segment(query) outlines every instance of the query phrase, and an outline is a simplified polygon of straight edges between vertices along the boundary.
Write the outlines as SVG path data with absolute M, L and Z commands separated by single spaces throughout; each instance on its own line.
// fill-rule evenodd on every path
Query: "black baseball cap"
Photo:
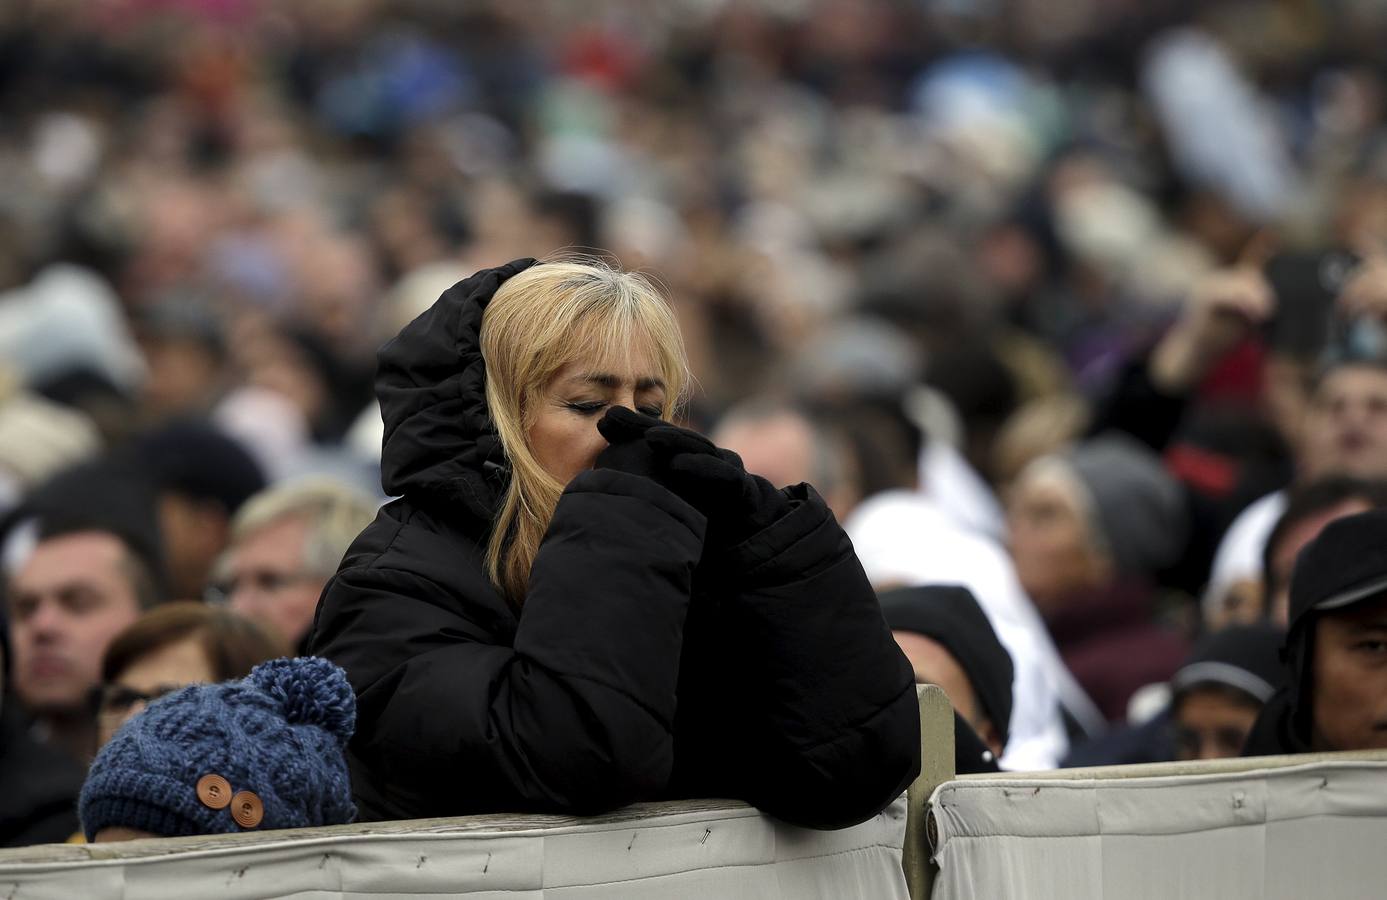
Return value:
M 1372 510 L 1334 520 L 1298 555 L 1292 577 L 1289 604 L 1289 625 L 1292 632 L 1314 614 L 1338 610 L 1387 594 L 1387 510 Z

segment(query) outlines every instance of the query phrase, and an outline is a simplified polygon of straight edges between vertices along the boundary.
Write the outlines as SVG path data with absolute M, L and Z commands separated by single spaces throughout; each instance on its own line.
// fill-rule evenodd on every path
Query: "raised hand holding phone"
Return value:
M 1193 290 L 1180 317 L 1154 349 L 1151 360 L 1151 375 L 1157 386 L 1171 393 L 1182 393 L 1193 388 L 1222 357 L 1272 317 L 1276 308 L 1276 295 L 1262 269 L 1275 251 L 1276 239 L 1269 231 L 1261 231 L 1251 239 L 1235 265 L 1209 273 Z

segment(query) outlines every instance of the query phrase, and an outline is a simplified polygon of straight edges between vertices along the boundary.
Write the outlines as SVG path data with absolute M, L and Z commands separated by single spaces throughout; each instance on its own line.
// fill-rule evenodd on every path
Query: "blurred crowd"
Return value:
M 1387 505 L 1387 98 L 1382 81 L 1387 8 L 1372 0 L 668 0 L 473 0 L 17 0 L 0 5 L 0 505 L 8 635 L 0 761 L 0 843 L 63 839 L 71 816 L 26 832 L 17 797 L 59 808 L 99 744 L 128 715 L 179 684 L 235 678 L 302 645 L 321 586 L 380 501 L 381 419 L 371 391 L 376 349 L 464 275 L 514 258 L 577 250 L 657 277 L 679 316 L 699 383 L 688 420 L 777 484 L 811 481 L 830 503 L 857 550 L 921 679 L 945 684 L 989 757 L 1012 769 L 1238 754 L 1264 702 L 1309 669 L 1285 669 L 1278 652 L 1306 644 L 1304 626 L 1371 581 L 1292 586 L 1297 556 L 1331 521 Z M 1270 749 L 1326 749 L 1308 719 Z M 70 773 L 17 781 L 57 753 L 72 757 Z M 909 592 L 923 585 L 963 585 L 966 596 Z

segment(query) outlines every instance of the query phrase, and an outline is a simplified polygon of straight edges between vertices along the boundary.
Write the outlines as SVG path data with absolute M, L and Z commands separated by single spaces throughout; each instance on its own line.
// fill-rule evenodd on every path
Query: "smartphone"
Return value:
M 1264 272 L 1276 296 L 1276 311 L 1267 326 L 1268 346 L 1275 351 L 1311 360 L 1349 339 L 1353 330 L 1335 315 L 1335 301 L 1360 262 L 1356 255 L 1346 249 L 1332 248 L 1324 251 L 1279 253 L 1266 263 Z

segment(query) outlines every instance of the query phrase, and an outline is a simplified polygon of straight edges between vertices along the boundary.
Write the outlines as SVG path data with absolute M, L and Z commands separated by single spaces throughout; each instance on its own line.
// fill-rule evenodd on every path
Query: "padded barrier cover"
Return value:
M 934 900 L 1098 900 L 1105 897 L 1126 900 L 1360 900 L 1387 896 L 1387 762 L 1327 762 L 1226 774 L 1080 780 L 1007 778 L 951 781 L 939 787 L 931 798 L 937 831 Z
M 831 832 L 808 831 L 778 823 L 743 805 L 678 812 L 679 804 L 662 804 L 669 812 L 588 824 L 569 819 L 567 825 L 459 833 L 360 833 L 363 826 L 297 832 L 274 832 L 196 847 L 196 839 L 179 839 L 176 852 L 167 852 L 173 841 L 137 842 L 158 850 L 129 858 L 41 862 L 42 855 L 69 856 L 122 846 L 106 844 L 90 848 L 56 847 L 0 852 L 0 899 L 185 900 L 190 897 L 245 898 L 422 898 L 462 896 L 490 900 L 623 900 L 630 898 L 789 900 L 820 897 L 824 900 L 908 900 L 900 861 L 905 824 L 905 801 L 903 797 L 880 815 L 857 827 Z M 430 820 L 431 828 L 445 828 L 461 820 Z

